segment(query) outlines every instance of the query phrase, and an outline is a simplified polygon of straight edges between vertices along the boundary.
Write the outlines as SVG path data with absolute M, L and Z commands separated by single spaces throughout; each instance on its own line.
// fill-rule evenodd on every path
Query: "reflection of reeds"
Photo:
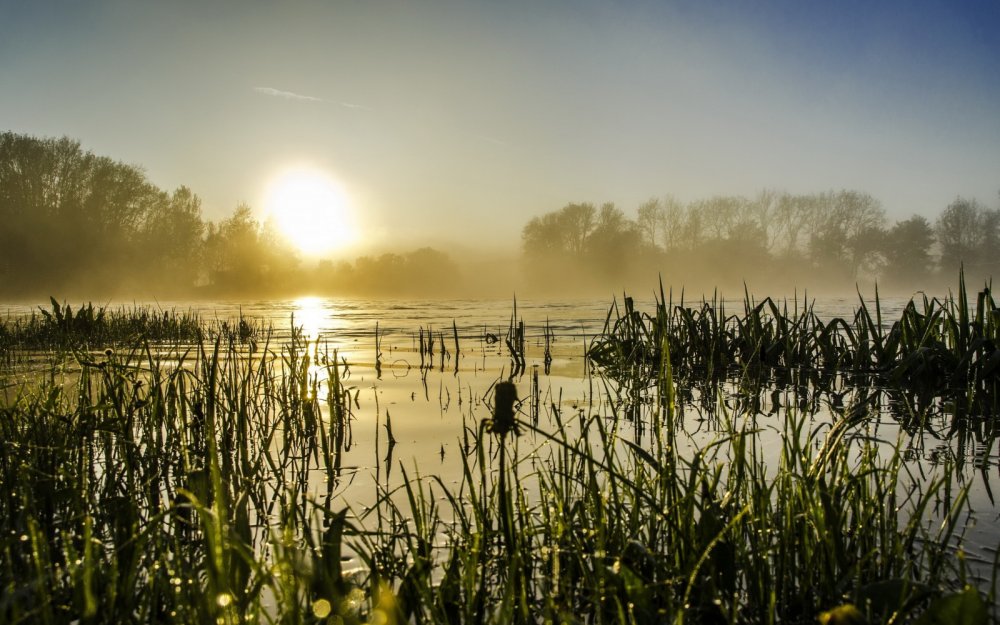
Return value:
M 551 345 L 555 340 L 554 333 L 552 332 L 548 318 L 547 317 L 544 329 L 544 350 L 543 354 L 544 370 L 545 375 L 549 375 L 551 372 L 551 366 L 552 360 Z
M 374 336 L 375 346 L 375 370 L 377 379 L 381 379 L 382 373 L 382 340 L 383 336 L 380 332 L 378 320 L 376 323 Z

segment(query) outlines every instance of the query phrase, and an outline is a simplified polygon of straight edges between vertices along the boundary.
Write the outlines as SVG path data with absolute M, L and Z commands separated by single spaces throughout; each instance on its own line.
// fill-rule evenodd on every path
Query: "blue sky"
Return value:
M 238 2 L 0 2 L 0 118 L 3 129 L 41 136 L 70 136 L 97 153 L 144 166 L 152 182 L 167 189 L 186 184 L 203 198 L 207 218 L 222 218 L 242 200 L 259 209 L 267 183 L 280 169 L 302 162 L 327 171 L 347 188 L 371 245 L 414 245 L 452 241 L 499 247 L 514 244 L 528 218 L 572 201 L 615 202 L 629 213 L 646 198 L 672 193 L 685 201 L 717 194 L 752 194 L 764 187 L 802 193 L 851 187 L 878 197 L 892 218 L 936 214 L 959 194 L 997 207 L 1000 188 L 1000 3 L 994 2 Z

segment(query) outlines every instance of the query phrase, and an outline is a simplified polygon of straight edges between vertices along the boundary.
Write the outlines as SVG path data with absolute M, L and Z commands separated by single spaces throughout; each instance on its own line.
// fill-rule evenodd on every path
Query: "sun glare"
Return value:
M 323 172 L 313 169 L 300 168 L 287 171 L 277 177 L 269 187 L 266 198 L 266 210 L 284 236 L 303 253 L 312 256 L 322 256 L 349 246 L 357 240 L 357 233 L 349 200 L 341 186 Z

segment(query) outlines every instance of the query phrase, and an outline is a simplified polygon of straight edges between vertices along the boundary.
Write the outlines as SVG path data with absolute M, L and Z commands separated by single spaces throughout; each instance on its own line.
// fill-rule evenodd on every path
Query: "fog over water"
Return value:
M 261 223 L 268 217 L 268 190 L 282 171 L 300 166 L 322 171 L 341 186 L 360 236 L 329 254 L 335 260 L 460 245 L 519 255 L 523 226 L 533 218 L 573 203 L 614 204 L 631 217 L 648 198 L 674 197 L 685 205 L 718 196 L 751 198 L 768 188 L 796 196 L 853 190 L 876 197 L 891 223 L 917 214 L 932 221 L 958 196 L 995 208 L 1000 167 L 1000 48 L 995 35 L 1000 19 L 995 3 L 776 3 L 754 6 L 678 2 L 572 3 L 306 3 L 297 5 L 143 4 L 106 0 L 93 3 L 5 3 L 0 14 L 0 116 L 7 131 L 39 137 L 70 137 L 94 153 L 141 166 L 152 184 L 169 191 L 185 185 L 200 197 L 204 220 L 220 223 L 244 202 Z

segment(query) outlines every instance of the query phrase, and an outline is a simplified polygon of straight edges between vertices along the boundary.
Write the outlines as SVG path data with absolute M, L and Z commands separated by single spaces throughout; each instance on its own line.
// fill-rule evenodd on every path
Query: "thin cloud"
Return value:
M 261 94 L 275 97 L 279 97 L 292 100 L 320 102 L 326 102 L 322 98 L 281 90 L 269 87 L 254 87 L 254 91 Z
M 509 147 L 508 143 L 504 141 L 494 137 L 487 135 L 479 134 L 474 136 L 480 140 L 499 146 L 504 147 Z
M 347 102 L 338 102 L 338 104 L 346 108 L 352 109 L 367 110 L 371 110 L 369 107 L 359 104 Z
M 318 102 L 333 104 L 349 109 L 360 110 L 371 110 L 369 107 L 355 103 L 343 101 L 332 101 L 313 96 L 305 95 L 283 90 L 276 89 L 271 87 L 254 87 L 253 90 L 258 93 L 273 97 L 278 97 L 291 100 Z

